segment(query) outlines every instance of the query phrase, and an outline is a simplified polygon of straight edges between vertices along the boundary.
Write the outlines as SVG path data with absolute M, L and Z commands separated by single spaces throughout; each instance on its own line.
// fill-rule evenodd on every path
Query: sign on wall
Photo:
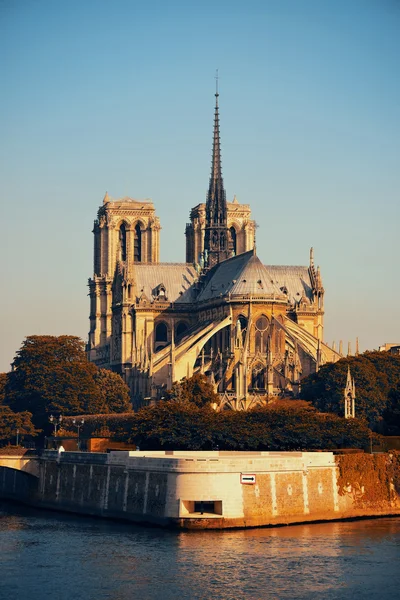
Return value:
M 241 485 L 242 484 L 254 485 L 256 482 L 256 475 L 254 474 L 245 474 L 241 473 L 240 476 Z

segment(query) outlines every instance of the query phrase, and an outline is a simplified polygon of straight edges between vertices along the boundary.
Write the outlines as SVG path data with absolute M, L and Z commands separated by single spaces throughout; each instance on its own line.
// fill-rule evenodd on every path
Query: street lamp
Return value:
M 57 430 L 61 425 L 63 418 L 61 414 L 58 418 L 58 419 L 52 415 L 50 415 L 49 420 L 52 425 L 53 425 L 54 429 L 54 436 L 55 438 L 57 434 Z
M 80 428 L 84 425 L 84 421 L 83 417 L 80 421 L 76 421 L 76 419 L 73 419 L 72 423 L 77 429 L 77 435 L 78 433 L 77 442 L 77 446 L 78 452 L 80 449 Z

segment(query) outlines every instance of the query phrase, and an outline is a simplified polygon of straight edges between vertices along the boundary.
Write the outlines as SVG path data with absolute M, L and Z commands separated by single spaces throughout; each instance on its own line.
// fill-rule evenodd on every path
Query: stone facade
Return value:
M 309 264 L 302 266 L 276 266 L 263 264 L 255 252 L 255 226 L 248 203 L 227 202 L 222 177 L 217 93 L 215 110 L 212 167 L 206 202 L 193 207 L 186 230 L 186 263 L 159 263 L 159 221 L 152 202 L 128 199 L 114 200 L 106 194 L 94 225 L 94 275 L 89 281 L 90 299 L 90 328 L 87 351 L 89 359 L 99 366 L 109 368 L 121 374 L 130 387 L 133 401 L 138 405 L 159 399 L 174 382 L 198 372 L 207 374 L 221 396 L 221 407 L 243 409 L 266 402 L 270 395 L 297 395 L 300 378 L 318 369 L 321 364 L 339 359 L 341 355 L 324 344 L 324 291 L 320 270 L 315 266 L 313 249 L 310 253 Z

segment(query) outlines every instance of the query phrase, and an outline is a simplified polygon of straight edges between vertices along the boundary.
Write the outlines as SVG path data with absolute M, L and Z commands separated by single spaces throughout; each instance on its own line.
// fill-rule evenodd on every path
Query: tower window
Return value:
M 139 224 L 138 223 L 135 227 L 134 232 L 134 262 L 141 262 L 142 260 L 141 245 L 141 229 Z
M 229 229 L 230 237 L 230 249 L 233 256 L 237 254 L 237 240 L 236 231 L 234 227 L 232 227 Z
M 126 229 L 125 224 L 121 224 L 119 232 L 120 255 L 120 260 L 122 261 L 126 261 Z

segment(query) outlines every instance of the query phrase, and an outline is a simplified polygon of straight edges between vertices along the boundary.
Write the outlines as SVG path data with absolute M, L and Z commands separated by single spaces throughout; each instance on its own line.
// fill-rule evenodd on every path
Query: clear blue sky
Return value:
M 386 341 L 400 342 L 399 302 L 400 208 L 400 2 L 396 0 L 249 0 L 179 1 L 0 0 L 0 60 L 2 92 L 0 96 L 1 170 L 1 338 L 0 371 L 6 370 L 27 334 L 74 334 L 86 339 L 88 328 L 87 280 L 92 274 L 92 224 L 106 190 L 113 197 L 152 198 L 161 221 L 161 261 L 185 261 L 184 230 L 190 208 L 205 199 L 210 169 L 215 69 L 219 68 L 222 157 L 227 198 L 250 204 L 258 227 L 257 252 L 265 264 L 308 264 L 309 246 L 314 246 L 326 290 L 325 341 L 360 340 L 361 350 L 376 348 Z

